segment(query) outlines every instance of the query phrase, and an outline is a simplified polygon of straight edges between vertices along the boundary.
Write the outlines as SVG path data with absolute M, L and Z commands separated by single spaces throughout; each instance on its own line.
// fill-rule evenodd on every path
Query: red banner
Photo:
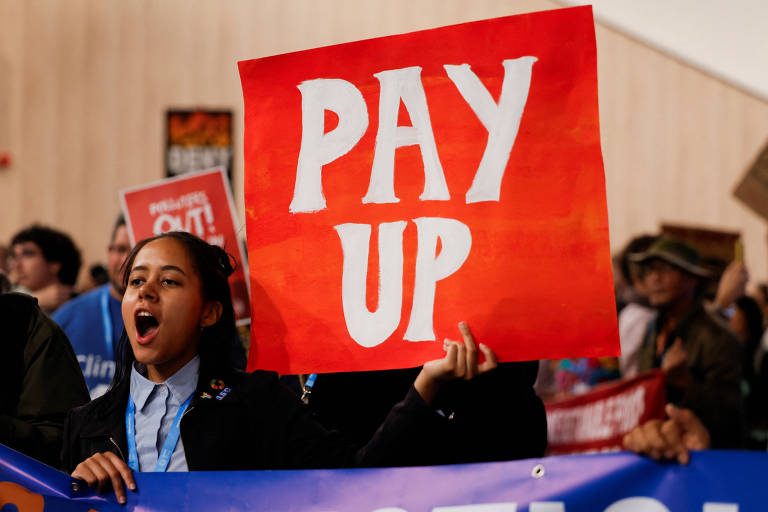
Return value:
M 127 224 L 132 243 L 167 231 L 187 231 L 227 250 L 237 261 L 236 271 L 229 278 L 236 319 L 239 325 L 250 322 L 248 288 L 242 247 L 237 237 L 235 209 L 224 168 L 216 168 L 196 173 L 189 173 L 179 177 L 166 179 L 121 191 L 120 195 Z
M 623 436 L 638 425 L 652 419 L 665 419 L 664 407 L 666 402 L 664 373 L 660 370 L 652 370 L 631 379 L 612 382 L 598 385 L 590 392 L 560 400 L 545 403 L 548 432 L 548 451 L 550 455 L 613 451 L 621 450 Z
M 493 348 L 502 361 L 616 355 L 619 350 L 609 250 L 604 178 L 599 136 L 595 41 L 591 7 L 579 7 L 489 20 L 239 62 L 245 109 L 245 196 L 252 290 L 252 337 L 257 340 L 248 366 L 292 373 L 383 369 L 413 366 L 441 356 L 443 337 L 458 338 L 457 321 L 466 320 L 477 337 Z

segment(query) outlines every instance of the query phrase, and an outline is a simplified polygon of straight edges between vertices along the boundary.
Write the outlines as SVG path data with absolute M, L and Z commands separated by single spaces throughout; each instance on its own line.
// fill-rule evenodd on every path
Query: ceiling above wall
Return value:
M 594 0 L 590 2 L 570 0 L 559 0 L 564 6 L 592 4 L 595 16 L 598 21 L 621 31 L 768 102 L 768 3 L 764 0 L 740 0 L 736 2 L 725 2 L 721 0 L 643 0 Z

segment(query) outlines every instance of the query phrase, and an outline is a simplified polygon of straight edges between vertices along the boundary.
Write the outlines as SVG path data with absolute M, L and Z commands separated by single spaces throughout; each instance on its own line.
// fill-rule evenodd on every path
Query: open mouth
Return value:
M 138 337 L 140 342 L 148 342 L 154 335 L 158 331 L 159 323 L 153 315 L 147 311 L 139 311 L 136 315 L 136 326 Z

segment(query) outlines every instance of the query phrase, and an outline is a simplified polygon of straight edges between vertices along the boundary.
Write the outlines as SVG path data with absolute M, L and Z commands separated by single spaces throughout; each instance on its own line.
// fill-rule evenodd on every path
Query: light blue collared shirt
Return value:
M 135 366 L 131 369 L 130 394 L 135 406 L 135 420 L 136 442 L 140 471 L 152 471 L 155 467 L 160 452 L 179 408 L 196 389 L 200 364 L 199 356 L 196 356 L 163 383 L 154 383 L 139 373 Z M 171 456 L 167 471 L 188 471 L 188 467 L 181 436 Z

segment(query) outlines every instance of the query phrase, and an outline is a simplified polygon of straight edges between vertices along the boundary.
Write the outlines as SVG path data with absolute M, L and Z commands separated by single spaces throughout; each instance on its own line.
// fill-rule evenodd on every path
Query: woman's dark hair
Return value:
M 202 330 L 198 352 L 202 369 L 224 370 L 231 368 L 231 342 L 237 335 L 233 308 L 228 278 L 233 273 L 235 266 L 234 259 L 223 249 L 186 232 L 176 231 L 165 233 L 140 241 L 132 249 L 122 266 L 123 286 L 127 287 L 131 268 L 139 251 L 149 243 L 159 239 L 172 239 L 178 242 L 186 249 L 201 283 L 203 298 L 208 301 L 216 301 L 222 304 L 222 314 L 216 323 Z M 115 349 L 116 370 L 108 392 L 112 393 L 122 383 L 130 378 L 131 366 L 136 360 L 124 329 Z

